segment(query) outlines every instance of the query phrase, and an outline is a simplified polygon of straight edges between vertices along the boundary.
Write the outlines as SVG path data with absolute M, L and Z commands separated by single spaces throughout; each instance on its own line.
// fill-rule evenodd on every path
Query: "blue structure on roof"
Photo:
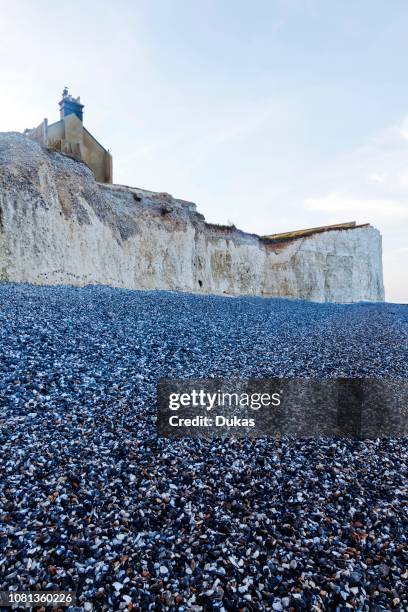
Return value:
M 60 109 L 60 115 L 61 119 L 71 114 L 75 114 L 79 118 L 82 123 L 83 119 L 83 111 L 84 105 L 80 103 L 80 98 L 75 98 L 68 93 L 68 89 L 69 88 L 65 87 L 62 94 L 62 99 L 59 103 Z

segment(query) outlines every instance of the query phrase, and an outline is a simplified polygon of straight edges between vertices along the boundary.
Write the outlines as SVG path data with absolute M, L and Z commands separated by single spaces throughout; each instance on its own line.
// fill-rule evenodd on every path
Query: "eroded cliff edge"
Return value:
M 16 133 L 1 133 L 0 138 L 0 277 L 3 281 L 81 285 L 96 283 L 128 288 L 190 291 L 216 294 L 282 296 L 325 302 L 382 301 L 384 297 L 382 270 L 381 236 L 377 229 L 367 225 L 346 229 L 333 229 L 307 234 L 265 239 L 230 228 L 208 224 L 193 204 L 163 194 L 123 186 L 98 184 L 86 165 L 61 154 L 46 150 L 23 135 Z

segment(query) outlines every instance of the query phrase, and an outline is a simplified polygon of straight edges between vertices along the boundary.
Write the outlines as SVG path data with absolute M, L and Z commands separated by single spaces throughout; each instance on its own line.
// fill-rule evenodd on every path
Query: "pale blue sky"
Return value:
M 88 0 L 57 3 L 53 0 L 0 0 L 0 71 L 2 82 L 0 104 L 0 131 L 19 130 L 36 125 L 45 117 L 52 121 L 58 118 L 58 101 L 64 85 L 85 104 L 84 121 L 90 131 L 114 154 L 114 181 L 164 192 L 195 202 L 210 222 L 233 222 L 242 229 L 263 234 L 343 221 L 372 222 L 383 234 L 386 299 L 408 303 L 408 82 L 405 65 L 408 55 L 408 2 L 395 0 L 246 0 Z

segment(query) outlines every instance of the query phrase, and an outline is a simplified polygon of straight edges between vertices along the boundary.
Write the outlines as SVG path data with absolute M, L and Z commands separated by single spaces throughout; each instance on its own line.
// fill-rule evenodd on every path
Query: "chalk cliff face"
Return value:
M 383 299 L 381 236 L 377 230 L 367 225 L 351 229 L 333 230 L 282 240 L 268 240 L 231 228 L 208 225 L 193 204 L 173 198 L 169 195 L 121 186 L 98 184 L 86 165 L 59 153 L 47 151 L 23 135 L 15 133 L 2 133 L 0 137 L 0 280 L 46 284 L 67 284 L 80 285 L 98 283 L 127 288 L 175 290 L 220 294 L 278 296 L 320 301 L 350 302 L 363 300 L 374 301 Z

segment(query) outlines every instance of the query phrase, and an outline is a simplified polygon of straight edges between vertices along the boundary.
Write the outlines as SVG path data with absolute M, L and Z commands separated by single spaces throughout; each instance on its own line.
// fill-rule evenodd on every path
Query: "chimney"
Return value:
M 67 116 L 71 114 L 75 114 L 79 118 L 82 123 L 83 119 L 83 109 L 84 105 L 80 103 L 80 98 L 75 98 L 68 93 L 68 89 L 69 88 L 65 87 L 62 94 L 62 98 L 59 103 L 60 109 L 60 118 L 62 119 Z

